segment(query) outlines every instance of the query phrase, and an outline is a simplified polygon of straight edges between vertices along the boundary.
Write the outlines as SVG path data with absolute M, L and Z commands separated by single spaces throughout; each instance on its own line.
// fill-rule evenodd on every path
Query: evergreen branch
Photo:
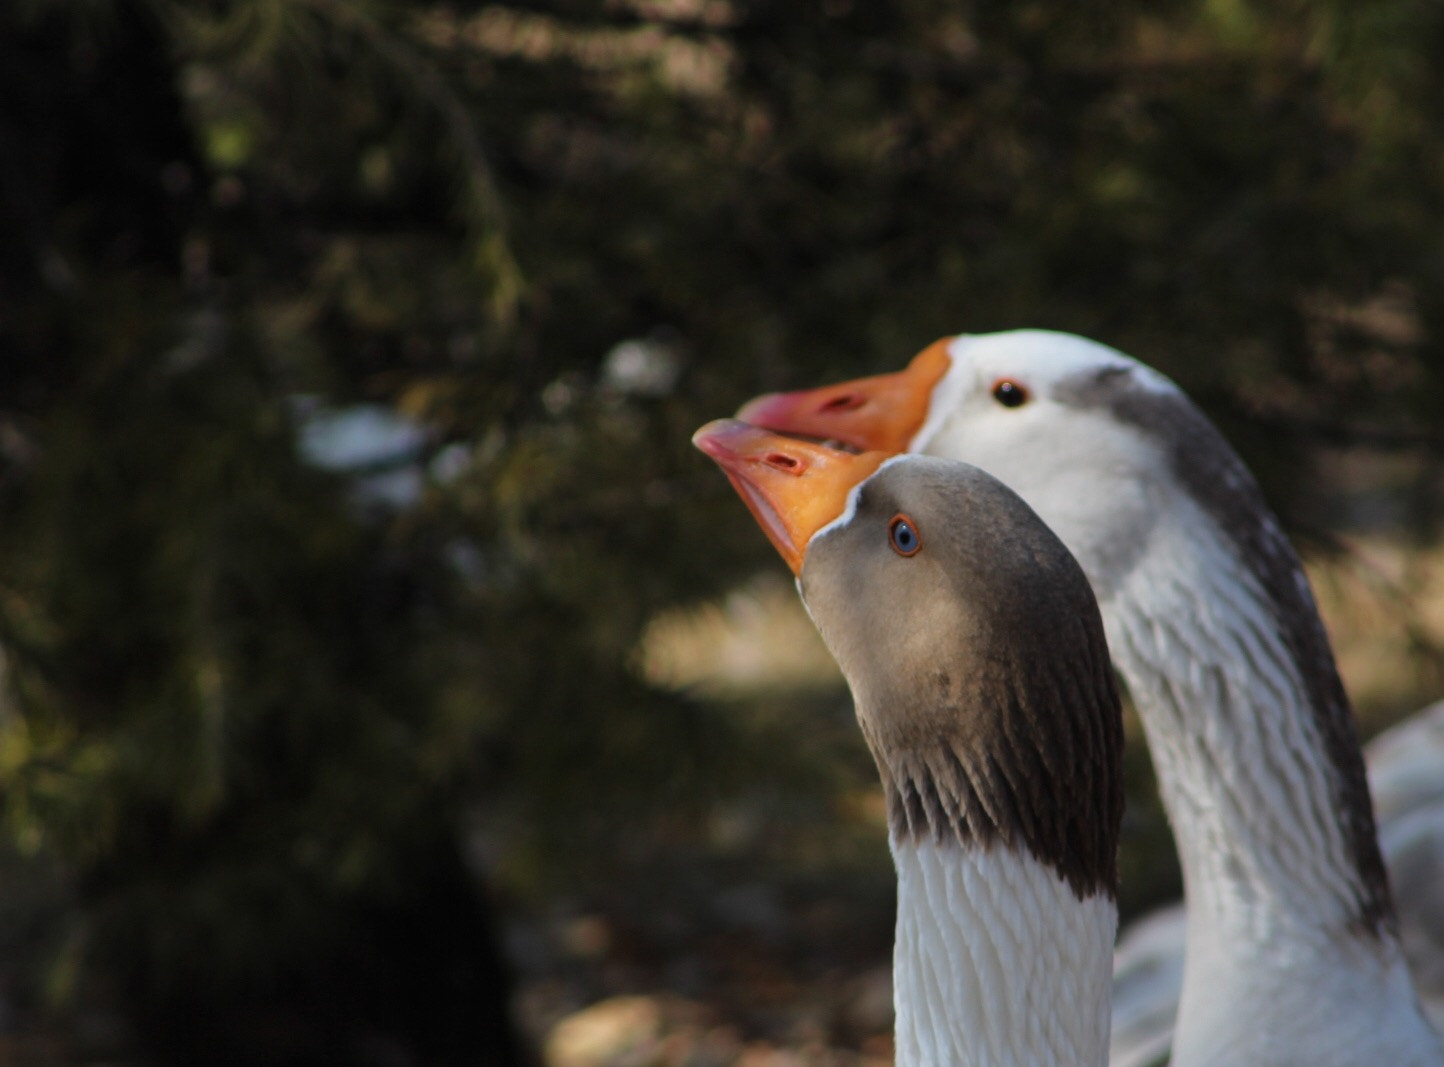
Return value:
M 437 69 L 403 39 L 345 0 L 303 0 L 313 11 L 357 35 L 387 64 L 410 80 L 440 116 L 461 159 L 466 181 L 465 199 L 478 232 L 477 265 L 489 273 L 494 287 L 491 303 L 493 314 L 506 325 L 514 322 L 526 282 L 510 247 L 505 204 L 485 147 L 465 102 L 450 88 Z
M 1421 449 L 1444 455 L 1444 430 L 1417 425 L 1386 425 L 1378 423 L 1348 422 L 1315 416 L 1264 414 L 1244 410 L 1240 416 L 1260 428 L 1283 433 L 1304 442 L 1333 446 L 1365 446 L 1398 451 Z

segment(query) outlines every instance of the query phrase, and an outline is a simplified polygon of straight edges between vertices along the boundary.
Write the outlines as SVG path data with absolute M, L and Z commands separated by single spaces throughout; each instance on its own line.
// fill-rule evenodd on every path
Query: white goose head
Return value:
M 774 430 L 836 440 L 855 448 L 888 452 L 920 452 L 968 461 L 1000 478 L 1035 507 L 1083 565 L 1098 596 L 1105 602 L 1135 563 L 1156 521 L 1171 513 L 1180 487 L 1175 453 L 1190 446 L 1153 435 L 1155 424 L 1171 424 L 1181 434 L 1218 436 L 1170 380 L 1113 349 L 1078 336 L 1034 329 L 989 335 L 964 335 L 942 340 L 921 352 L 904 371 L 818 389 L 759 397 L 739 410 L 738 419 Z
M 919 456 L 853 455 L 722 419 L 701 429 L 693 440 L 722 467 L 795 574 L 805 603 L 853 692 L 859 721 L 882 777 L 899 885 L 895 978 L 899 1064 L 1100 1063 L 1106 1058 L 1118 829 L 1121 816 L 1121 723 L 1101 620 L 1085 577 L 1067 550 L 1017 494 L 975 467 Z

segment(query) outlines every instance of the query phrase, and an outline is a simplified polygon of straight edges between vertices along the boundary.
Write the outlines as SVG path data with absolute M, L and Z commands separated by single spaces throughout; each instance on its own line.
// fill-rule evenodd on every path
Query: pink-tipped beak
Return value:
M 904 451 L 926 421 L 933 390 L 952 364 L 948 349 L 951 338 L 939 340 L 922 351 L 900 372 L 869 377 L 817 389 L 765 395 L 748 402 L 736 413 L 739 420 L 782 433 L 800 434 L 819 439 L 835 440 L 864 451 L 879 451 L 893 454 Z
M 791 438 L 735 420 L 722 419 L 707 424 L 694 435 L 692 443 L 718 463 L 794 574 L 800 574 L 809 542 L 816 533 L 843 512 L 851 489 L 874 472 L 888 456 L 880 452 L 854 454 Z

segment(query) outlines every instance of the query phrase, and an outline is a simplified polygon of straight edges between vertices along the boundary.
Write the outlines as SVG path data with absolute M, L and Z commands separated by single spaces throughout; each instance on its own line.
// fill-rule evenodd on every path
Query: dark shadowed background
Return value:
M 19 1063 L 668 1064 L 885 1063 L 892 881 L 873 771 L 842 689 L 762 535 L 689 434 L 757 392 L 893 369 L 941 334 L 1037 325 L 1086 333 L 1157 365 L 1191 391 L 1244 453 L 1308 557 L 1367 734 L 1444 689 L 1444 555 L 1438 547 L 1444 466 L 1444 7 L 1410 0 L 907 2 L 760 0 L 573 0 L 491 5 L 383 0 L 11 0 L 0 11 L 0 1058 Z M 1129 916 L 1177 892 L 1177 876 L 1136 731 L 1122 905 Z

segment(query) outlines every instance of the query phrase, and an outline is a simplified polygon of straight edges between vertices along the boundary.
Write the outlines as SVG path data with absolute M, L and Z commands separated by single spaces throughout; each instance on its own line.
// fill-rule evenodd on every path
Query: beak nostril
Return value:
M 848 393 L 833 397 L 824 402 L 818 410 L 823 413 L 838 413 L 853 410 L 861 406 L 865 401 L 865 397 L 857 393 Z
M 764 457 L 764 461 L 767 465 L 785 473 L 801 473 L 806 466 L 799 458 L 780 452 L 770 452 Z

